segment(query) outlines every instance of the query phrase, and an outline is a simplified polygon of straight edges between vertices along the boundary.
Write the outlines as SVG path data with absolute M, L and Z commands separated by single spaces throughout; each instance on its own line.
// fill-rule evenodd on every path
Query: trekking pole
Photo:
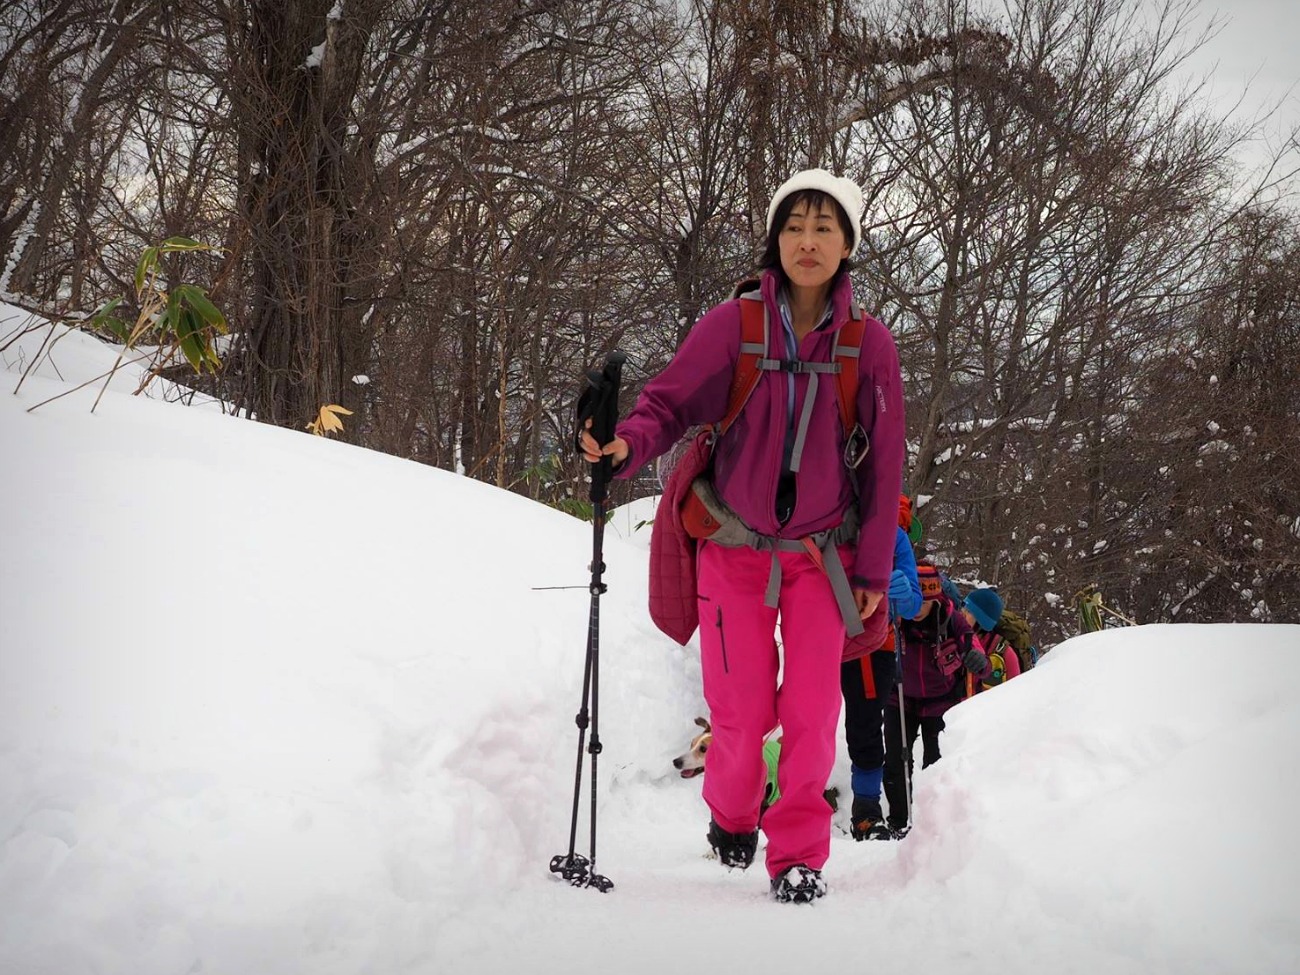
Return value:
M 912 824 L 912 793 L 910 781 L 910 770 L 912 747 L 908 740 L 903 682 L 903 671 L 901 658 L 903 646 L 901 630 L 895 617 L 890 619 L 893 628 L 896 648 L 897 690 L 899 703 L 900 729 L 902 745 L 902 767 L 907 805 L 907 817 L 903 833 L 909 832 Z
M 613 888 L 612 881 L 596 872 L 597 814 L 597 760 L 602 748 L 599 737 L 599 599 L 607 588 L 603 582 L 603 542 L 607 488 L 612 472 L 612 458 L 603 455 L 592 467 L 590 498 L 593 505 L 593 550 L 591 568 L 589 619 L 581 707 L 575 718 L 578 734 L 574 789 L 568 853 L 555 855 L 550 862 L 550 871 L 558 874 L 573 886 L 592 887 L 606 893 Z M 615 350 L 607 355 L 603 370 L 588 370 L 587 387 L 578 402 L 576 440 L 590 419 L 592 436 L 602 447 L 612 440 L 617 419 L 617 402 L 622 366 L 627 358 L 623 352 Z M 585 747 L 591 759 L 590 854 L 586 857 L 575 852 L 582 781 L 583 752 L 588 724 L 591 729 L 590 744 Z

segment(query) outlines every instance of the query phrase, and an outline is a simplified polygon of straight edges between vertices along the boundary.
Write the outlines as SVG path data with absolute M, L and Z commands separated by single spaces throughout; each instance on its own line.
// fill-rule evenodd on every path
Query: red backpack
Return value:
M 665 480 L 659 511 L 652 526 L 649 585 L 651 618 L 662 631 L 683 646 L 698 628 L 695 551 L 699 540 L 710 538 L 725 544 L 744 544 L 733 538 L 723 543 L 724 535 L 749 532 L 713 493 L 709 479 L 714 446 L 735 422 L 756 387 L 764 370 L 771 328 L 765 303 L 755 291 L 741 295 L 741 345 L 729 395 L 727 412 L 718 424 L 705 427 L 693 438 Z M 855 427 L 860 350 L 866 318 L 856 306 L 837 337 L 833 362 L 824 364 L 834 375 L 843 428 L 851 434 Z M 888 631 L 886 601 L 881 599 L 881 606 L 859 633 L 847 639 L 844 659 L 853 659 L 879 648 Z M 856 537 L 856 520 L 847 519 L 836 537 L 821 540 L 830 544 Z M 821 548 L 812 538 L 800 540 L 810 556 L 826 571 Z

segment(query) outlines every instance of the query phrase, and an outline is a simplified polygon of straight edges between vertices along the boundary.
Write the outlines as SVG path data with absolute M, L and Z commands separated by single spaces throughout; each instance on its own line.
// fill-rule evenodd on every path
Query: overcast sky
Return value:
M 1194 11 L 1195 22 L 1188 33 L 1189 39 L 1216 18 L 1223 22 L 1222 30 L 1191 58 L 1188 68 L 1197 75 L 1210 74 L 1208 93 L 1225 112 L 1246 93 L 1238 114 L 1249 118 L 1282 99 L 1283 106 L 1276 119 L 1265 128 L 1274 144 L 1280 142 L 1282 134 L 1300 122 L 1300 61 L 1297 50 L 1300 39 L 1300 0 L 1200 0 L 1199 8 Z M 1160 0 L 1145 0 L 1149 5 L 1156 6 Z

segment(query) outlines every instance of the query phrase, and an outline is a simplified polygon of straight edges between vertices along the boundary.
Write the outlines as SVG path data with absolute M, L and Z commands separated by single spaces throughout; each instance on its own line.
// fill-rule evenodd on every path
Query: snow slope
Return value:
M 93 387 L 26 413 L 27 408 L 89 377 L 108 351 L 75 334 L 56 348 L 57 372 L 32 375 L 16 397 L 15 342 L 0 373 L 0 545 L 0 971 L 10 975 L 217 973 L 660 972 L 673 965 L 750 975 L 833 967 L 942 972 L 1290 973 L 1300 969 L 1300 840 L 1289 822 L 1300 801 L 1300 769 L 1286 747 L 1300 738 L 1300 626 L 1175 626 L 1103 632 L 1058 646 L 1036 671 L 952 711 L 942 762 L 916 776 L 917 829 L 901 844 L 857 844 L 837 833 L 826 873 L 832 893 L 811 908 L 771 904 L 761 869 L 729 873 L 707 858 L 699 780 L 680 780 L 670 767 L 703 710 L 696 657 L 655 632 L 645 613 L 646 529 L 632 532 L 646 501 L 611 516 L 601 614 L 599 866 L 617 885 L 607 896 L 556 881 L 546 864 L 567 847 L 588 603 L 591 526 L 481 483 L 349 446 L 193 408 L 111 392 L 92 416 Z M 841 757 L 834 782 L 847 791 L 848 759 Z M 578 849 L 586 849 L 587 784 Z

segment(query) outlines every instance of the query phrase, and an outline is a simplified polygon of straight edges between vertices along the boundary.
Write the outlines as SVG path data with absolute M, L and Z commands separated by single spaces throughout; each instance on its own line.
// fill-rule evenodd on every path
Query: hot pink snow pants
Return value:
M 746 548 L 727 548 L 705 542 L 698 553 L 698 584 L 703 685 L 713 733 L 702 794 L 717 823 L 730 833 L 756 830 L 767 776 L 761 749 L 765 736 L 780 723 L 783 737 L 778 770 L 780 798 L 761 818 L 767 841 L 766 864 L 770 877 L 797 863 L 820 870 L 829 856 L 831 810 L 823 795 L 834 763 L 841 701 L 839 677 L 845 628 L 826 575 L 804 552 L 780 552 L 782 579 L 779 598 L 784 664 L 778 688 L 779 659 L 775 639 L 778 612 L 763 605 L 773 554 Z

